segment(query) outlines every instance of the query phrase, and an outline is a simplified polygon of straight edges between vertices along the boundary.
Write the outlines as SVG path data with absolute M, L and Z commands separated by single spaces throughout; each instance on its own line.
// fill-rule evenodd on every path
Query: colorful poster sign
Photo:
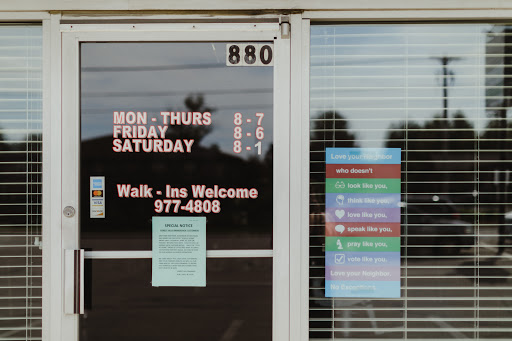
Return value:
M 383 298 L 400 297 L 400 215 L 401 181 L 401 148 L 326 148 L 326 159 L 325 270 L 325 297 L 350 297 Z
M 153 232 L 152 241 L 152 286 L 206 287 L 206 217 L 152 217 L 152 228 Z

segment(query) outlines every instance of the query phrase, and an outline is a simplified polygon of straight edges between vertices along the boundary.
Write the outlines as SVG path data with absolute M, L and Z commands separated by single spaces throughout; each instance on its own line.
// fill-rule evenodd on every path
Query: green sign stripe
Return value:
M 329 193 L 401 193 L 401 179 L 376 179 L 354 178 L 326 178 L 326 192 Z
M 400 252 L 400 237 L 326 237 L 325 248 L 326 251 L 350 251 L 373 252 Z

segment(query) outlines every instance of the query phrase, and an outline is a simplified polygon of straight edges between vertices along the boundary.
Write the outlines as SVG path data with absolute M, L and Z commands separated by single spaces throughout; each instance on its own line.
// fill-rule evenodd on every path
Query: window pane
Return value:
M 25 340 L 41 340 L 41 319 L 42 253 L 40 248 L 42 215 L 42 86 L 42 30 L 40 26 L 32 25 L 0 25 L 0 260 L 0 339 Z
M 158 215 L 191 215 L 187 210 L 195 207 L 195 203 L 186 206 L 194 199 L 192 186 L 226 189 L 257 189 L 257 198 L 220 198 L 220 213 L 203 213 L 207 218 L 207 249 L 272 249 L 273 196 L 273 67 L 226 67 L 226 43 L 186 42 L 149 43 L 82 43 L 81 48 L 81 200 L 81 247 L 97 250 L 151 250 L 151 217 Z M 155 128 L 157 124 L 165 130 L 165 138 L 177 145 L 177 141 L 194 140 L 189 152 L 154 152 L 135 149 L 137 141 L 153 142 L 137 130 L 117 134 L 114 129 L 113 112 L 147 112 L 147 124 L 121 125 L 125 128 Z M 90 219 L 90 176 L 105 176 L 105 219 Z M 153 189 L 151 198 L 130 198 L 119 195 L 118 185 L 147 186 Z M 241 130 L 243 150 L 235 150 L 235 114 L 241 113 Z M 155 200 L 181 200 L 180 204 L 167 206 L 168 212 L 155 213 Z M 200 125 L 189 114 L 195 113 L 211 113 L 211 124 Z M 180 112 L 180 119 L 166 125 L 161 112 Z M 132 141 L 133 151 L 117 152 L 115 142 L 124 143 Z M 189 195 L 185 198 L 172 193 L 174 189 L 185 189 Z M 167 187 L 173 196 L 167 196 Z
M 246 340 L 263 341 L 272 339 L 272 258 L 253 259 L 207 259 L 207 287 L 151 287 L 151 259 L 123 260 L 86 260 L 86 290 L 85 297 L 92 297 L 91 301 L 85 303 L 85 314 L 80 316 L 80 341 L 141 340 L 188 340 L 192 341 L 215 340 Z
M 353 339 L 511 339 L 510 323 L 512 294 L 510 242 L 512 214 L 510 179 L 512 142 L 511 128 L 512 68 L 512 27 L 498 24 L 391 24 L 387 25 L 320 25 L 311 27 L 310 121 L 311 125 L 310 166 L 310 339 L 348 338 Z M 401 299 L 326 298 L 324 290 L 325 276 L 324 244 L 325 236 L 325 151 L 327 147 L 402 148 L 401 183 Z

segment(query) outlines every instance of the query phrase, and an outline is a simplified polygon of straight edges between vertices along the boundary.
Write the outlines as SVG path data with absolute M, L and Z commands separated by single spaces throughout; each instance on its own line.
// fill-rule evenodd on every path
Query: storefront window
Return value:
M 42 30 L 39 25 L 0 25 L 0 340 L 41 340 L 42 257 L 41 246 L 42 201 Z
M 511 278 L 512 206 L 510 192 L 512 107 L 512 26 L 493 24 L 392 24 L 362 25 L 320 25 L 311 27 L 310 102 L 310 324 L 310 339 L 512 339 L 512 282 Z M 352 291 L 353 297 L 326 297 L 326 207 L 326 148 L 401 148 L 401 191 L 396 203 L 400 210 L 400 297 L 369 297 Z M 377 285 L 388 280 L 375 265 L 374 277 L 366 282 Z M 355 284 L 354 280 L 345 276 L 341 282 L 346 285 Z M 342 240 L 346 230 L 339 228 L 338 232 Z

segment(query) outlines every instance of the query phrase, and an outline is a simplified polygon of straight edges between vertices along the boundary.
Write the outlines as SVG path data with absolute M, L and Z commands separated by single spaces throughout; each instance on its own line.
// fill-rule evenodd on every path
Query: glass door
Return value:
M 280 60 L 286 58 L 288 50 L 276 24 L 181 26 L 177 31 L 171 26 L 120 26 L 120 32 L 101 32 L 69 27 L 63 38 L 63 150 L 63 205 L 72 210 L 62 227 L 65 255 L 72 250 L 84 250 L 71 263 L 65 259 L 64 278 L 70 283 L 65 294 L 64 340 L 161 340 L 176 339 L 199 340 L 271 340 L 288 329 L 287 306 L 288 191 L 286 179 L 287 166 L 288 100 L 277 95 L 281 86 Z M 125 32 L 125 28 L 141 28 L 139 32 Z

